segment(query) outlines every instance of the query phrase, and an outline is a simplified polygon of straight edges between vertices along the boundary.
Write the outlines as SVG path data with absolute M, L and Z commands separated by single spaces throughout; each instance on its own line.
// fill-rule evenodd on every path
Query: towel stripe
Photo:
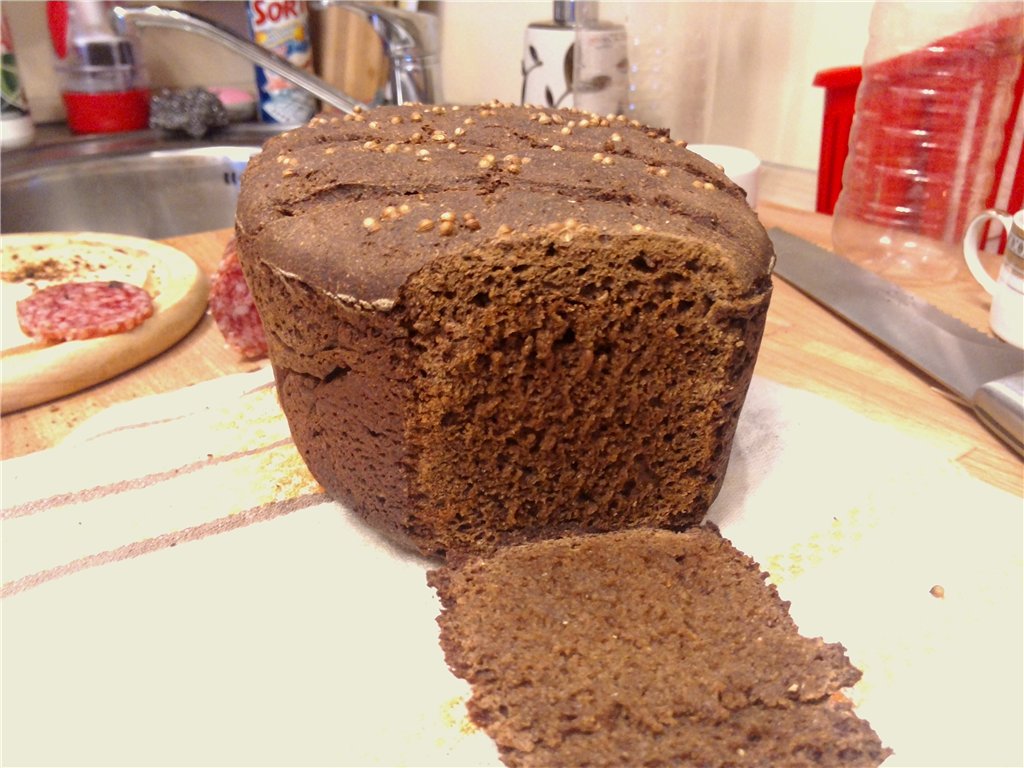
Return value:
M 131 543 L 111 550 L 91 555 L 8 582 L 0 588 L 0 600 L 65 576 L 98 566 L 130 559 L 182 543 L 200 540 L 208 536 L 242 528 L 254 523 L 265 521 L 324 502 L 328 498 L 322 491 L 288 499 L 275 501 L 188 528 Z
M 99 485 L 35 500 L 10 507 L 0 511 L 0 520 L 12 519 L 31 515 L 41 511 L 90 501 L 128 491 L 141 489 L 185 475 L 210 466 L 251 456 L 292 443 L 290 436 L 259 447 L 208 458 L 166 470 L 112 483 Z

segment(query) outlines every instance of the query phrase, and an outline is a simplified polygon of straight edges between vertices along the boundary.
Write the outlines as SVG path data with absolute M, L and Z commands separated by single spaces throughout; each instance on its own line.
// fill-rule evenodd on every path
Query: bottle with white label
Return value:
M 257 44 L 274 52 L 295 66 L 312 71 L 313 59 L 309 32 L 307 3 L 299 0 L 248 0 L 247 5 L 250 30 L 253 39 Z M 317 101 L 314 96 L 264 67 L 256 67 L 256 80 L 259 96 L 259 113 L 261 121 L 288 124 L 307 122 L 317 112 Z
M 574 107 L 605 115 L 610 113 L 618 114 L 624 111 L 628 88 L 627 35 L 624 26 L 599 20 L 597 0 L 553 0 L 552 19 L 532 23 L 526 30 L 522 63 L 522 88 L 521 103 L 551 108 Z

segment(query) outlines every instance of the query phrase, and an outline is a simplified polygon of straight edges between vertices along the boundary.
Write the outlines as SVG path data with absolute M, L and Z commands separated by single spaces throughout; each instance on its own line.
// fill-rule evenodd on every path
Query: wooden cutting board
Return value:
M 2 301 L 0 305 L 0 412 L 7 413 L 67 395 L 113 377 L 148 360 L 175 344 L 193 328 L 206 311 L 208 292 L 208 280 L 191 258 L 173 247 L 147 239 L 107 233 L 77 232 L 4 235 L 2 242 Z M 23 334 L 17 321 L 16 303 L 35 291 L 57 282 L 115 280 L 143 287 L 153 299 L 154 314 L 131 331 L 91 339 L 52 343 L 37 341 Z

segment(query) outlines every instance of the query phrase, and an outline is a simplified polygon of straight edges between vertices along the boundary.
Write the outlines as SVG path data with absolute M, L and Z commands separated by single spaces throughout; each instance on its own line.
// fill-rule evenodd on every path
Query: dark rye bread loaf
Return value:
M 397 107 L 347 117 L 316 117 L 309 125 L 270 140 L 245 170 L 235 223 L 239 256 L 265 326 L 280 395 L 296 444 L 314 476 L 334 495 L 388 535 L 424 553 L 478 549 L 569 532 L 614 530 L 632 526 L 681 527 L 700 521 L 722 482 L 736 421 L 754 366 L 771 292 L 772 246 L 741 190 L 711 164 L 662 134 L 624 120 L 491 104 L 474 107 Z
M 856 716 L 840 690 L 861 678 L 840 645 L 800 636 L 787 608 L 754 561 L 736 550 L 712 528 L 699 526 L 682 533 L 641 529 L 510 546 L 488 557 L 461 555 L 427 576 L 442 600 L 441 641 L 450 669 L 473 686 L 468 708 L 472 719 L 496 741 L 502 761 L 509 766 L 786 766 L 877 766 L 890 754 L 866 721 Z

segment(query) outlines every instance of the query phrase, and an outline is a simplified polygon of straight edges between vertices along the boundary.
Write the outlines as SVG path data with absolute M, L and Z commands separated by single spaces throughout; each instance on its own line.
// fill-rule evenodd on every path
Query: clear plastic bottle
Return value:
M 893 2 L 885 0 L 874 5 L 841 193 L 836 204 L 832 234 L 835 251 L 863 262 L 878 272 L 913 280 L 942 281 L 957 275 L 963 262 L 961 244 L 967 225 L 984 207 L 993 185 L 996 162 L 1003 149 L 1015 83 L 1020 75 L 1024 37 L 1024 4 L 1017 2 Z
M 131 40 L 115 32 L 111 24 L 107 5 L 95 0 L 74 2 L 48 2 L 47 13 L 68 126 L 74 134 L 113 133 L 146 129 L 148 123 L 150 93 L 146 83 L 146 75 Z
M 622 24 L 599 18 L 598 3 L 594 0 L 587 12 L 578 15 L 575 33 L 575 51 L 572 88 L 573 106 L 602 116 L 623 114 L 627 111 L 629 82 L 628 39 L 626 27 Z
M 722 14 L 729 14 L 727 4 L 716 2 L 618 2 L 610 5 L 609 16 L 618 11 L 618 19 L 628 31 L 628 94 L 626 115 L 650 126 L 670 129 L 672 137 L 693 144 L 708 142 L 713 99 L 716 87 L 717 64 Z

